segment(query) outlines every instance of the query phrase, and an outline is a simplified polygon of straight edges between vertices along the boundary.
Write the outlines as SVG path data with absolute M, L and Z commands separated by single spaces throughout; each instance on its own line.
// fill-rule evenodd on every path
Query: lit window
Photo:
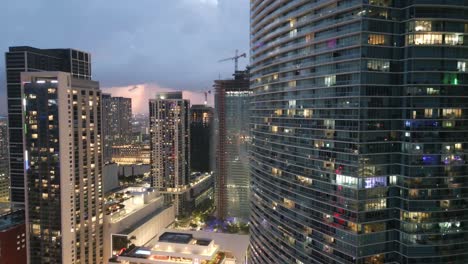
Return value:
M 439 93 L 439 89 L 429 88 L 426 89 L 428 95 L 438 95 Z
M 289 100 L 288 103 L 289 108 L 296 108 L 296 100 Z
M 460 109 L 443 109 L 442 112 L 442 116 L 445 117 L 451 118 L 453 117 L 458 118 L 462 116 L 462 110 Z
M 283 200 L 285 207 L 289 208 L 290 209 L 294 208 L 295 207 L 295 203 L 293 201 L 286 198 L 283 198 Z
M 290 22 L 290 26 L 292 29 L 295 25 L 297 21 L 296 19 L 291 19 Z
M 368 189 L 369 188 L 383 187 L 387 186 L 387 178 L 385 177 L 378 177 L 374 178 L 367 178 L 364 180 L 365 186 L 364 184 L 364 188 Z
M 443 35 L 441 34 L 411 34 L 407 36 L 406 40 L 406 44 L 409 45 L 438 45 L 442 44 Z
M 433 109 L 425 109 L 424 116 L 427 118 L 431 118 L 433 115 Z
M 386 40 L 385 35 L 371 34 L 368 37 L 368 44 L 373 45 L 384 45 L 386 44 Z
M 282 172 L 281 170 L 276 168 L 272 168 L 272 175 L 279 176 L 281 176 Z
M 388 72 L 390 69 L 390 63 L 389 61 L 377 60 L 370 60 L 367 62 L 367 66 L 368 70 L 373 71 L 377 71 Z
M 380 199 L 376 200 L 372 200 L 368 202 L 366 202 L 365 206 L 365 210 L 378 210 L 385 209 L 386 207 L 386 199 Z
M 464 42 L 463 35 L 459 34 L 446 34 L 445 37 L 445 44 L 450 45 L 463 45 L 463 40 Z
M 357 187 L 358 179 L 355 177 L 347 176 L 339 174 L 336 174 L 336 183 L 339 185 L 343 185 L 353 187 Z
M 302 176 L 296 176 L 297 180 L 303 184 L 304 185 L 312 185 L 313 181 L 312 179 Z
M 442 126 L 442 127 L 446 128 L 450 128 L 454 127 L 454 122 L 452 121 L 443 121 Z
M 49 115 L 48 118 L 49 121 L 53 121 L 54 119 L 53 115 Z
M 309 109 L 304 109 L 303 116 L 306 118 L 310 118 L 312 116 L 313 112 L 313 110 Z
M 297 36 L 297 31 L 298 33 L 297 29 L 294 29 L 289 32 L 289 37 L 292 38 Z
M 271 129 L 272 132 L 277 133 L 278 131 L 278 126 L 272 126 Z
M 456 143 L 455 145 L 455 149 L 458 150 L 462 150 L 462 144 L 460 143 Z
M 410 31 L 417 31 L 415 32 L 424 31 L 431 31 L 432 29 L 432 22 L 430 21 L 413 21 L 415 22 L 410 22 Z
M 291 81 L 289 81 L 288 84 L 289 87 L 292 88 L 296 87 L 296 83 L 297 84 L 295 80 Z
M 466 62 L 464 61 L 458 61 L 457 66 L 458 71 L 462 72 L 466 72 Z
M 329 87 L 336 84 L 336 75 L 332 75 L 330 76 L 326 76 L 324 79 L 324 81 L 325 85 Z

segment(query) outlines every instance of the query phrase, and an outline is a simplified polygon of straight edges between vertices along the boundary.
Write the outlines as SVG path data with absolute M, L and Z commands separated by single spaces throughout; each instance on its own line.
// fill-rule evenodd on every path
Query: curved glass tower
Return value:
M 252 181 L 251 216 L 251 262 L 258 263 L 468 263 L 468 86 L 467 70 L 468 56 L 468 1 L 460 0 L 262 0 L 251 0 L 252 128 L 251 165 Z

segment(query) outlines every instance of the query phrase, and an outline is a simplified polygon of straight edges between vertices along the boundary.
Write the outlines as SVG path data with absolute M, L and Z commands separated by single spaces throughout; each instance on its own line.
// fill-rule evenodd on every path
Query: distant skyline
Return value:
M 19 0 L 17 1 L 1 1 L 0 6 L 2 12 L 0 23 L 5 26 L 0 28 L 0 51 L 6 52 L 9 46 L 31 46 L 39 48 L 74 48 L 92 53 L 93 69 L 93 79 L 99 81 L 104 92 L 110 92 L 114 95 L 130 96 L 135 101 L 134 112 L 147 112 L 148 99 L 153 97 L 158 90 L 176 90 L 193 91 L 183 95 L 195 103 L 203 103 L 203 93 L 197 91 L 212 89 L 213 80 L 219 77 L 230 78 L 234 70 L 234 62 L 218 63 L 218 60 L 233 56 L 235 49 L 248 53 L 249 45 L 249 0 L 178 0 L 164 1 L 140 0 L 137 5 L 131 2 L 120 0 L 111 1 L 73 0 L 64 2 L 57 0 Z M 0 62 L 0 115 L 6 115 L 6 91 L 4 58 Z M 145 87 L 137 92 L 127 93 L 125 88 L 136 86 Z M 248 59 L 240 59 L 241 69 L 248 64 Z

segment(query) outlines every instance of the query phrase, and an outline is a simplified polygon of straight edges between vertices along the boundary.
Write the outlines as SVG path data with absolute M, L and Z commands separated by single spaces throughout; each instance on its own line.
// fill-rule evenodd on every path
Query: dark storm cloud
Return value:
M 145 83 L 153 83 L 165 87 L 188 90 L 201 90 L 211 86 L 213 80 L 220 74 L 224 77 L 229 77 L 233 70 L 233 62 L 217 63 L 219 59 L 232 56 L 235 48 L 248 53 L 249 1 L 245 0 L 69 0 L 7 0 L 0 3 L 1 14 L 0 19 L 0 50 L 5 51 L 12 45 L 27 45 L 42 48 L 70 47 L 91 52 L 93 56 L 93 78 L 100 81 L 102 87 L 122 86 Z M 1 97 L 5 99 L 4 62 L 3 58 L 0 65 Z M 241 66 L 247 64 L 245 59 Z

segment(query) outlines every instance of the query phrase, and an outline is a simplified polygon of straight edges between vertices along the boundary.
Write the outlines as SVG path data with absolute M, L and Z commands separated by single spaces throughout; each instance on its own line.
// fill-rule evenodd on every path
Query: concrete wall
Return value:
M 151 168 L 150 165 L 144 164 L 135 164 L 133 165 L 120 165 L 119 168 L 118 174 L 127 177 L 132 176 L 136 176 L 146 174 L 144 173 L 149 173 Z
M 119 187 L 119 183 L 118 176 L 119 168 L 118 164 L 114 163 L 110 163 L 103 166 L 103 189 L 104 193 L 108 193 L 110 191 Z

